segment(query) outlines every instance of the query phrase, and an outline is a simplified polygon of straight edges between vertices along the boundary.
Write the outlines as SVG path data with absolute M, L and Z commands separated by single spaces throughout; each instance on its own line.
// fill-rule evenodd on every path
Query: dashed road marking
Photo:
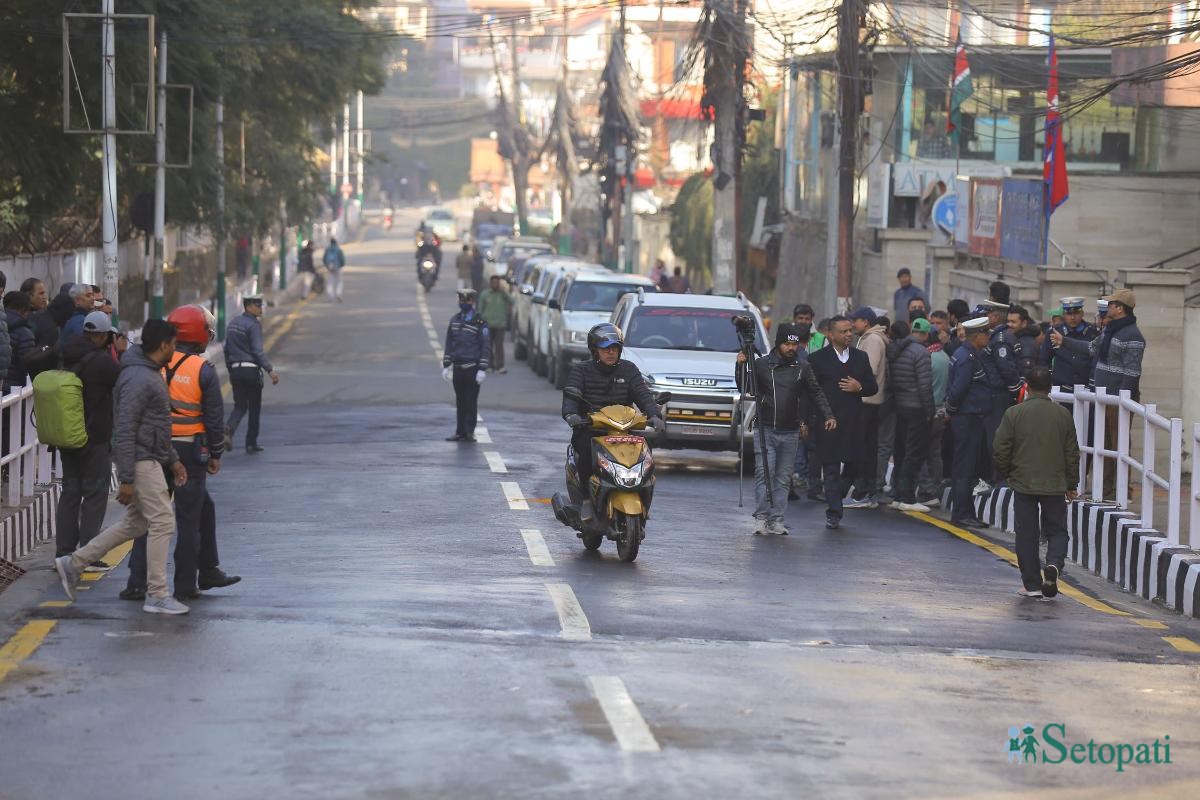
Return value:
M 659 752 L 661 748 L 633 700 L 621 679 L 615 676 L 590 676 L 587 681 L 600 706 L 621 749 L 630 752 Z
M 1200 645 L 1186 637 L 1178 636 L 1163 637 L 1163 639 L 1178 651 L 1186 653 L 1200 653 Z
M 510 510 L 523 510 L 528 511 L 529 507 L 517 482 L 501 482 L 501 486 L 507 500 Z
M 33 620 L 28 622 L 11 637 L 0 649 L 0 681 L 2 681 L 25 660 L 36 651 L 56 624 L 57 620 Z
M 1135 618 L 1133 621 L 1137 624 L 1145 628 L 1162 630 L 1169 628 L 1166 624 L 1156 620 L 1142 619 Z
M 478 442 L 484 444 L 492 444 L 493 441 L 487 428 L 482 426 L 476 427 L 475 436 Z
M 507 474 L 508 470 L 506 465 L 499 453 L 495 451 L 484 451 L 484 455 L 492 472 L 502 474 Z
M 540 531 L 535 529 L 522 529 L 520 532 L 525 543 L 531 562 L 536 566 L 556 566 Z
M 562 638 L 573 641 L 581 641 L 590 640 L 592 636 L 590 625 L 570 585 L 565 583 L 547 583 L 545 586 L 552 600 L 559 618 Z
M 51 600 L 49 601 L 45 601 L 39 604 L 39 607 L 44 608 L 65 608 L 71 606 L 73 601 L 69 600 Z

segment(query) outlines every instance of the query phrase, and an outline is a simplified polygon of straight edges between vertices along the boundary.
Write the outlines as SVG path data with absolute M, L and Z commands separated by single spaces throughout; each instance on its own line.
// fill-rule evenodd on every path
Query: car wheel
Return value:
M 569 369 L 567 362 L 566 356 L 560 354 L 555 363 L 554 379 L 553 383 L 556 390 L 564 390 Z
M 513 336 L 514 347 L 513 354 L 515 359 L 520 360 L 526 360 L 528 354 L 527 349 L 518 331 L 517 332 L 514 327 L 514 338 Z
M 547 380 L 552 384 L 556 384 L 557 380 L 558 360 L 552 356 L 549 360 L 547 368 Z
M 547 373 L 547 357 L 538 351 L 537 351 L 535 346 L 534 352 L 532 356 L 535 374 L 544 377 Z

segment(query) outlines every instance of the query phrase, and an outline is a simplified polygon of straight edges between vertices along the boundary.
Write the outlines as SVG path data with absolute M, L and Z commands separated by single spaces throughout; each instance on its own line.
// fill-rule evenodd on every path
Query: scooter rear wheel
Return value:
M 583 534 L 581 537 L 583 543 L 586 550 L 595 551 L 599 549 L 604 539 L 603 534 Z

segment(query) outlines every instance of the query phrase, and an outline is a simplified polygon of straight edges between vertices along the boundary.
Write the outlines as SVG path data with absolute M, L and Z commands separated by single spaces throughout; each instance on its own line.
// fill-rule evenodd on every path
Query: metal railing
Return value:
M 1056 386 L 1050 395 L 1053 400 L 1071 405 L 1081 453 L 1079 486 L 1087 488 L 1089 463 L 1091 468 L 1089 496 L 1094 500 L 1113 500 L 1120 508 L 1130 508 L 1131 471 L 1140 481 L 1140 520 L 1145 527 L 1154 528 L 1156 488 L 1167 492 L 1167 521 L 1165 533 L 1172 546 L 1180 543 L 1182 499 L 1182 469 L 1183 421 L 1179 418 L 1167 418 L 1157 413 L 1156 404 L 1144 405 L 1133 400 L 1128 389 L 1112 396 L 1102 387 L 1093 391 L 1077 388 L 1073 391 Z M 1193 468 L 1190 533 L 1193 546 L 1200 540 L 1200 518 L 1196 470 Z M 1165 475 L 1158 469 L 1159 431 L 1167 436 L 1167 469 Z M 1104 498 L 1105 475 L 1110 463 L 1115 470 L 1115 497 Z M 1131 434 L 1135 418 L 1142 422 L 1140 458 L 1135 455 Z M 1106 434 L 1110 421 L 1107 409 L 1115 409 L 1116 429 L 1113 447 L 1106 447 Z M 1194 434 L 1200 438 L 1200 424 Z
M 1197 453 L 1200 453 L 1200 423 L 1195 423 L 1192 432 L 1192 466 L 1190 507 L 1189 516 L 1190 521 L 1189 528 L 1189 543 L 1192 548 L 1200 547 L 1200 471 L 1197 467 L 1196 461 Z
M 6 446 L 0 459 L 0 466 L 7 471 L 7 481 L 3 491 L 3 504 L 10 507 L 18 507 L 23 499 L 34 496 L 35 484 L 48 484 L 52 481 L 51 458 L 47 447 L 39 442 L 33 422 L 33 390 L 31 382 L 22 388 L 12 389 L 0 399 L 0 414 L 6 434 Z

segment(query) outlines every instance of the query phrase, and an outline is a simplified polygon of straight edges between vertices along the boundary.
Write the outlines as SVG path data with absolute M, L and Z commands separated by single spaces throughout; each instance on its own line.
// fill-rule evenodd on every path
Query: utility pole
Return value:
M 155 157 L 156 163 L 155 182 L 154 229 L 154 256 L 151 285 L 151 301 L 148 318 L 164 318 L 163 280 L 165 253 L 165 175 L 166 171 L 167 57 L 167 33 L 165 29 L 159 32 L 158 53 L 157 113 L 155 131 Z
M 518 135 L 518 130 L 523 130 L 524 120 L 522 112 L 519 61 L 517 42 L 517 21 L 514 17 L 510 26 L 510 54 L 512 74 L 512 98 L 513 160 L 515 203 L 517 210 L 520 235 L 527 235 L 529 231 L 527 206 L 528 172 L 530 165 L 530 159 L 524 136 Z
M 844 314 L 851 307 L 854 264 L 854 209 L 860 103 L 859 90 L 859 25 L 860 7 L 859 0 L 843 0 L 839 13 L 837 59 L 839 98 L 839 124 L 840 134 L 838 168 L 838 208 L 837 311 Z
M 360 89 L 357 94 L 357 197 L 361 211 L 365 193 L 364 132 L 364 95 Z
M 335 198 L 339 190 L 339 185 L 337 179 L 337 161 L 338 157 L 337 148 L 337 121 L 336 115 L 332 122 L 332 132 L 330 143 L 330 173 L 329 177 L 330 183 L 330 191 L 331 199 Z
M 571 139 L 572 133 L 569 115 L 569 104 L 556 109 L 556 123 L 558 127 L 559 146 L 562 151 L 568 154 L 566 159 L 560 159 L 559 169 L 560 191 L 560 228 L 558 248 L 560 254 L 570 255 L 572 247 L 571 197 L 573 175 L 568 165 L 574 162 L 573 153 L 574 143 Z M 561 89 L 558 100 L 558 104 L 568 104 L 570 95 L 568 82 L 569 68 L 568 48 L 569 42 L 568 18 L 569 7 L 565 2 L 562 9 L 562 18 L 563 30 L 561 40 Z
M 734 10 L 727 23 L 721 24 L 719 13 L 717 27 L 723 34 L 707 46 L 719 48 L 706 82 L 713 86 L 714 144 L 715 156 L 713 212 L 712 273 L 714 295 L 734 295 L 737 290 L 737 267 L 740 165 L 745 102 L 742 91 L 747 53 L 745 26 L 746 0 L 733 0 Z
M 621 226 L 621 256 L 620 261 L 623 271 L 628 274 L 633 272 L 634 254 L 634 222 L 632 202 L 634 189 L 633 182 L 637 152 L 636 142 L 629 138 L 625 145 L 622 193 Z M 620 34 L 622 42 L 622 53 L 625 52 L 624 45 L 627 28 L 625 0 L 622 0 L 620 8 Z
M 351 137 L 350 104 L 348 100 L 344 105 L 343 114 L 343 128 L 342 169 L 344 185 L 350 183 L 351 177 L 350 147 Z M 348 211 L 349 205 L 349 197 L 343 190 L 343 198 Z M 350 220 L 348 216 L 343 216 L 348 226 Z
M 225 192 L 224 115 L 223 86 L 219 90 L 215 106 L 216 125 L 215 148 L 217 159 L 217 171 L 216 196 L 218 217 L 217 222 L 217 249 L 218 263 L 216 295 L 217 338 L 223 341 L 225 336 L 226 314 L 226 239 Z
M 114 0 L 102 0 L 102 113 L 103 117 L 102 152 L 102 226 L 103 288 L 105 296 L 113 302 L 115 319 L 119 316 L 119 283 L 117 209 L 116 140 L 116 85 Z

